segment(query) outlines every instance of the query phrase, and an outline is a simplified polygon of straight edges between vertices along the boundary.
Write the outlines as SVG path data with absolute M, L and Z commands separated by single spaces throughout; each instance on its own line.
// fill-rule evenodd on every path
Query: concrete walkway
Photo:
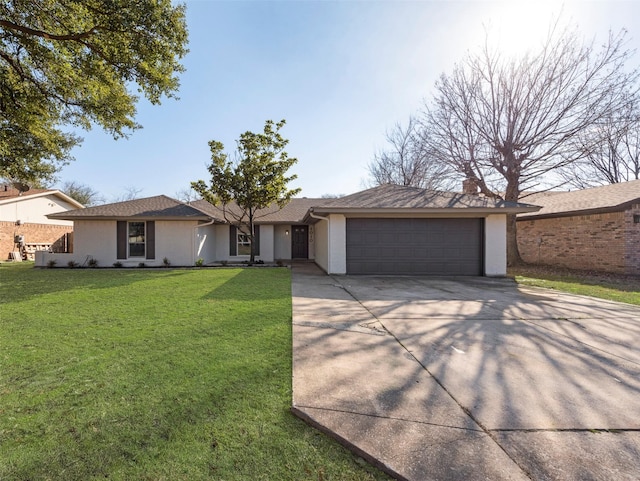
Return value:
M 326 276 L 312 263 L 293 267 L 293 412 L 400 480 L 640 480 L 640 308 L 632 306 L 533 288 L 522 288 L 507 279 Z

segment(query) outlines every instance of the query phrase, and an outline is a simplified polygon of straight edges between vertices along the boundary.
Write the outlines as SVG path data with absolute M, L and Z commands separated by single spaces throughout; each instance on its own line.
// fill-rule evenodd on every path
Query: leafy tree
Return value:
M 572 140 L 624 106 L 630 94 L 637 91 L 638 67 L 626 65 L 633 53 L 625 48 L 625 32 L 610 36 L 601 47 L 583 43 L 575 31 L 558 29 L 557 24 L 550 31 L 539 51 L 528 53 L 519 57 L 506 58 L 486 45 L 479 54 L 471 54 L 448 75 L 442 75 L 436 84 L 434 98 L 427 106 L 423 122 L 430 149 L 437 153 L 438 157 L 475 182 L 484 194 L 517 202 L 525 189 L 535 188 L 544 176 L 579 159 L 584 153 L 576 150 Z M 511 266 L 521 262 L 517 246 L 515 216 L 510 216 L 508 223 L 508 261 Z
M 105 202 L 105 198 L 88 185 L 85 185 L 75 181 L 67 181 L 62 184 L 60 190 L 75 200 L 87 207 L 100 204 Z
M 417 187 L 434 190 L 447 190 L 453 186 L 452 178 L 453 173 L 448 163 L 440 162 L 428 149 L 428 145 L 421 135 L 420 124 L 416 117 L 411 116 L 406 127 L 396 124 L 392 130 L 387 132 L 386 139 L 391 148 L 375 153 L 374 159 L 368 166 L 370 177 L 374 185 L 393 184 Z
M 251 246 L 250 263 L 255 262 L 255 220 L 265 213 L 260 210 L 275 206 L 282 208 L 302 189 L 289 189 L 287 184 L 298 177 L 296 175 L 286 176 L 287 172 L 298 160 L 289 156 L 284 150 L 289 141 L 281 136 L 280 130 L 285 124 L 285 119 L 277 123 L 267 119 L 262 133 L 245 132 L 240 135 L 234 161 L 230 161 L 224 151 L 224 146 L 221 142 L 213 140 L 209 142 L 212 160 L 208 168 L 211 178 L 209 186 L 202 180 L 191 183 L 192 188 L 212 204 L 221 206 L 226 220 L 237 227 L 240 232 L 249 238 Z
M 71 149 L 81 142 L 81 138 L 69 132 L 68 127 L 88 129 L 97 124 L 117 139 L 140 127 L 134 120 L 138 96 L 129 89 L 134 86 L 153 104 L 158 104 L 163 96 L 173 97 L 179 86 L 176 73 L 184 71 L 180 60 L 186 53 L 187 34 L 184 5 L 172 5 L 171 0 L 13 0 L 0 3 L 0 175 L 30 182 L 40 179 L 51 179 L 56 171 L 71 160 Z

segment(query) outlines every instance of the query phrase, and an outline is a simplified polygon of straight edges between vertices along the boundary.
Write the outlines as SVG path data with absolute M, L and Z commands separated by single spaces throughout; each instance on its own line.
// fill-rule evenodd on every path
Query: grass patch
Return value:
M 555 289 L 560 291 L 583 295 L 632 304 L 640 305 L 640 278 L 625 276 L 620 276 L 585 272 L 562 270 L 555 270 L 550 268 L 534 267 L 518 267 L 510 270 L 510 275 L 514 276 L 516 281 L 520 284 Z
M 134 480 L 369 480 L 390 478 L 363 463 L 342 447 L 291 415 L 291 315 L 290 274 L 287 269 L 155 270 L 36 269 L 25 263 L 0 265 L 0 476 L 1 480 Z

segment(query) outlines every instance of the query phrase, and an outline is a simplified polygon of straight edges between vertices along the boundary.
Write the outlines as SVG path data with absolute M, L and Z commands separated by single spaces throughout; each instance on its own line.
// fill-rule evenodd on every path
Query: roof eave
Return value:
M 49 195 L 53 195 L 60 198 L 64 201 L 72 205 L 77 208 L 84 208 L 84 205 L 80 203 L 71 197 L 64 193 L 58 190 L 51 190 L 33 194 L 29 194 L 25 193 L 24 195 L 9 197 L 9 198 L 0 200 L 0 204 L 6 204 L 20 201 L 28 199 L 32 199 Z
M 126 220 L 130 219 L 139 220 L 152 220 L 175 221 L 194 220 L 201 221 L 199 220 L 209 221 L 213 220 L 217 222 L 219 221 L 208 216 L 170 216 L 166 217 L 160 216 L 139 215 L 127 216 L 78 216 L 80 215 L 71 216 L 60 214 L 50 214 L 46 216 L 53 220 L 67 220 L 71 221 L 78 220 L 99 220 L 103 221 L 118 220 Z
M 310 210 L 305 217 L 304 220 L 311 217 L 309 213 L 321 215 L 338 214 L 353 214 L 382 215 L 403 214 L 428 215 L 432 214 L 445 215 L 472 215 L 480 217 L 498 214 L 515 214 L 527 212 L 535 212 L 541 209 L 537 206 L 520 206 L 516 207 L 469 207 L 447 208 L 355 208 L 317 207 Z
M 577 210 L 567 210 L 558 212 L 540 213 L 526 213 L 522 216 L 518 216 L 518 220 L 527 220 L 551 218 L 568 217 L 599 214 L 606 213 L 621 212 L 626 210 L 639 203 L 640 199 L 636 199 L 614 206 L 612 206 Z

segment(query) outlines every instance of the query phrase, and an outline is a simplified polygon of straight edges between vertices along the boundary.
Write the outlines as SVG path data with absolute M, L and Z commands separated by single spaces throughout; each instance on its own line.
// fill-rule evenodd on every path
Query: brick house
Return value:
M 527 263 L 640 276 L 640 180 L 627 182 L 571 192 L 551 193 L 526 197 L 524 201 L 542 206 L 538 212 L 519 214 L 517 218 L 518 244 L 522 258 Z
M 73 222 L 64 220 L 51 220 L 46 216 L 52 213 L 71 210 L 84 207 L 79 203 L 59 190 L 45 189 L 32 189 L 22 192 L 10 185 L 0 185 L 0 260 L 10 259 L 18 251 L 21 258 L 33 260 L 35 251 L 40 250 L 50 250 L 58 252 L 69 252 L 72 240 Z

